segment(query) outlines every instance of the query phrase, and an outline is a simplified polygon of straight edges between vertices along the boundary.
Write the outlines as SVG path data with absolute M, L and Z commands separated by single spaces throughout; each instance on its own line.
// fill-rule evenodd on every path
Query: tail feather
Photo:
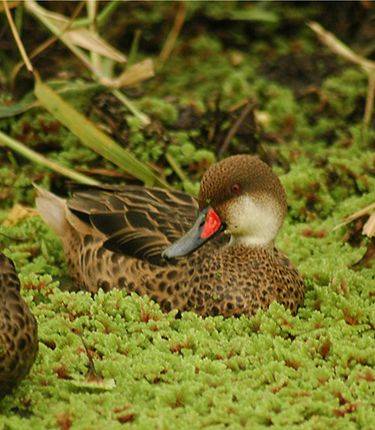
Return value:
M 37 191 L 36 207 L 43 220 L 59 235 L 63 237 L 67 227 L 66 211 L 67 209 L 66 200 L 57 196 L 51 192 L 48 191 L 35 185 L 34 185 Z

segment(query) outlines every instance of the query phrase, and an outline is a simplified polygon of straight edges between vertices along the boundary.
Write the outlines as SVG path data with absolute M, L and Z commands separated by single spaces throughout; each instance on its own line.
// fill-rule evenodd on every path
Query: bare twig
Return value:
M 34 58 L 44 51 L 58 40 L 58 38 L 54 36 L 52 36 L 42 43 L 30 53 L 29 57 L 32 59 Z M 20 70 L 21 70 L 25 63 L 22 61 L 15 65 L 11 73 L 11 81 L 13 84 L 15 80 Z
M 237 132 L 239 128 L 251 110 L 254 106 L 254 103 L 247 102 L 247 103 L 242 110 L 240 115 L 233 125 L 229 130 L 221 146 L 218 151 L 218 157 L 222 156 L 227 149 L 230 143 L 230 142 Z
M 332 52 L 348 61 L 349 61 L 361 67 L 366 73 L 368 77 L 368 88 L 364 118 L 364 125 L 366 128 L 369 124 L 372 116 L 374 105 L 375 81 L 375 62 L 367 59 L 357 54 L 331 33 L 326 30 L 319 24 L 315 22 L 311 22 L 307 24 L 317 35 L 321 42 L 327 46 Z
M 367 72 L 375 72 L 375 62 L 364 58 L 357 54 L 331 33 L 324 29 L 321 25 L 316 22 L 311 22 L 307 24 L 317 35 L 321 42 L 327 46 L 331 51 L 345 59 L 360 66 Z
M 31 63 L 28 57 L 23 44 L 20 38 L 15 24 L 12 16 L 10 12 L 7 0 L 2 0 L 7 19 L 11 28 L 12 33 L 24 62 L 28 71 L 32 73 L 33 72 L 33 68 Z
M 363 227 L 362 233 L 370 237 L 375 236 L 375 203 L 372 203 L 364 208 L 348 216 L 344 221 L 333 228 L 333 232 L 339 228 L 342 227 L 351 222 L 366 215 L 369 215 L 369 218 Z
M 168 59 L 170 55 L 173 50 L 185 20 L 186 14 L 186 10 L 184 2 L 180 2 L 173 26 L 165 42 L 161 52 L 159 56 L 159 63 L 161 67 Z

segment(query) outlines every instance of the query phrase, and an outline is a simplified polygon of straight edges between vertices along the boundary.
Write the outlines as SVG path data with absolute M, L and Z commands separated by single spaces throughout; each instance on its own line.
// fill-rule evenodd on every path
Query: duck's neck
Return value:
M 272 248 L 274 245 L 274 241 L 273 239 L 271 240 L 260 237 L 250 236 L 234 236 L 232 235 L 229 242 L 228 246 L 244 246 L 250 248 L 267 248 L 265 249 Z
M 282 212 L 277 202 L 273 200 L 261 199 L 255 199 L 247 195 L 244 195 L 235 200 L 231 205 L 227 214 L 226 222 L 227 226 L 227 232 L 231 235 L 230 246 L 239 245 L 251 248 L 269 248 L 273 243 L 282 223 Z

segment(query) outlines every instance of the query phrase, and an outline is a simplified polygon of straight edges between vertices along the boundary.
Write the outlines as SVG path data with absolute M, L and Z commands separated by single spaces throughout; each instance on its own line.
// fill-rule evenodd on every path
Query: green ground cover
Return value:
M 23 294 L 39 322 L 40 353 L 31 373 L 14 393 L 0 402 L 0 429 L 199 429 L 264 429 L 373 429 L 375 420 L 374 271 L 371 240 L 360 234 L 365 218 L 331 231 L 346 216 L 375 201 L 374 157 L 375 133 L 373 127 L 363 130 L 363 116 L 367 86 L 366 75 L 356 67 L 340 61 L 319 44 L 304 23 L 309 19 L 321 19 L 332 31 L 341 27 L 340 37 L 366 47 L 366 15 L 353 16 L 349 5 L 345 14 L 332 5 L 287 5 L 257 6 L 251 14 L 244 5 L 188 3 L 186 25 L 173 54 L 155 78 L 128 93 L 138 108 L 152 118 L 151 126 L 144 127 L 111 96 L 95 90 L 65 97 L 140 159 L 157 165 L 173 185 L 194 193 L 207 166 L 213 161 L 248 99 L 253 106 L 223 155 L 245 152 L 260 155 L 279 174 L 288 194 L 289 214 L 277 242 L 303 274 L 307 285 L 305 304 L 294 318 L 278 304 L 252 318 L 225 319 L 217 317 L 203 319 L 189 312 L 176 319 L 176 312 L 165 314 L 147 298 L 116 291 L 94 295 L 73 291 L 59 240 L 33 212 L 15 215 L 14 205 L 34 206 L 33 181 L 62 194 L 67 194 L 68 181 L 0 147 L 0 249 L 15 261 L 22 282 Z M 104 182 L 124 182 L 114 167 L 86 148 L 43 109 L 33 109 L 18 116 L 0 120 L 0 130 L 66 166 L 83 171 Z M 173 19 L 173 4 L 133 4 L 119 9 L 108 37 L 119 40 L 121 22 L 129 22 L 127 32 L 143 25 L 139 57 L 158 54 L 165 37 Z M 167 162 L 166 154 L 171 154 L 191 181 L 182 180 Z M 3 101 L 12 101 L 14 96 L 5 84 L 5 74 L 0 78 Z M 71 80 L 85 79 L 85 73 L 73 62 Z M 52 57 L 61 70 L 61 59 Z M 350 21 L 352 27 L 341 24 Z

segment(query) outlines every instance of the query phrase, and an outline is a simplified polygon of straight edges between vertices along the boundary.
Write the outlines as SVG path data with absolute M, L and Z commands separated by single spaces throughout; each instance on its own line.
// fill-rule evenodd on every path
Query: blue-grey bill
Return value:
M 169 259 L 186 256 L 196 250 L 209 240 L 216 236 L 216 234 L 206 238 L 202 238 L 201 236 L 204 226 L 207 213 L 209 207 L 200 212 L 196 221 L 191 229 L 183 236 L 178 240 L 164 250 L 162 254 L 162 258 Z M 224 229 L 224 225 L 222 225 L 220 229 L 216 232 L 218 233 Z
M 202 211 L 199 215 L 195 223 L 191 229 L 183 236 L 178 240 L 164 250 L 161 257 L 168 259 L 185 256 L 189 254 L 201 246 L 206 240 L 200 237 L 205 221 L 206 211 Z

